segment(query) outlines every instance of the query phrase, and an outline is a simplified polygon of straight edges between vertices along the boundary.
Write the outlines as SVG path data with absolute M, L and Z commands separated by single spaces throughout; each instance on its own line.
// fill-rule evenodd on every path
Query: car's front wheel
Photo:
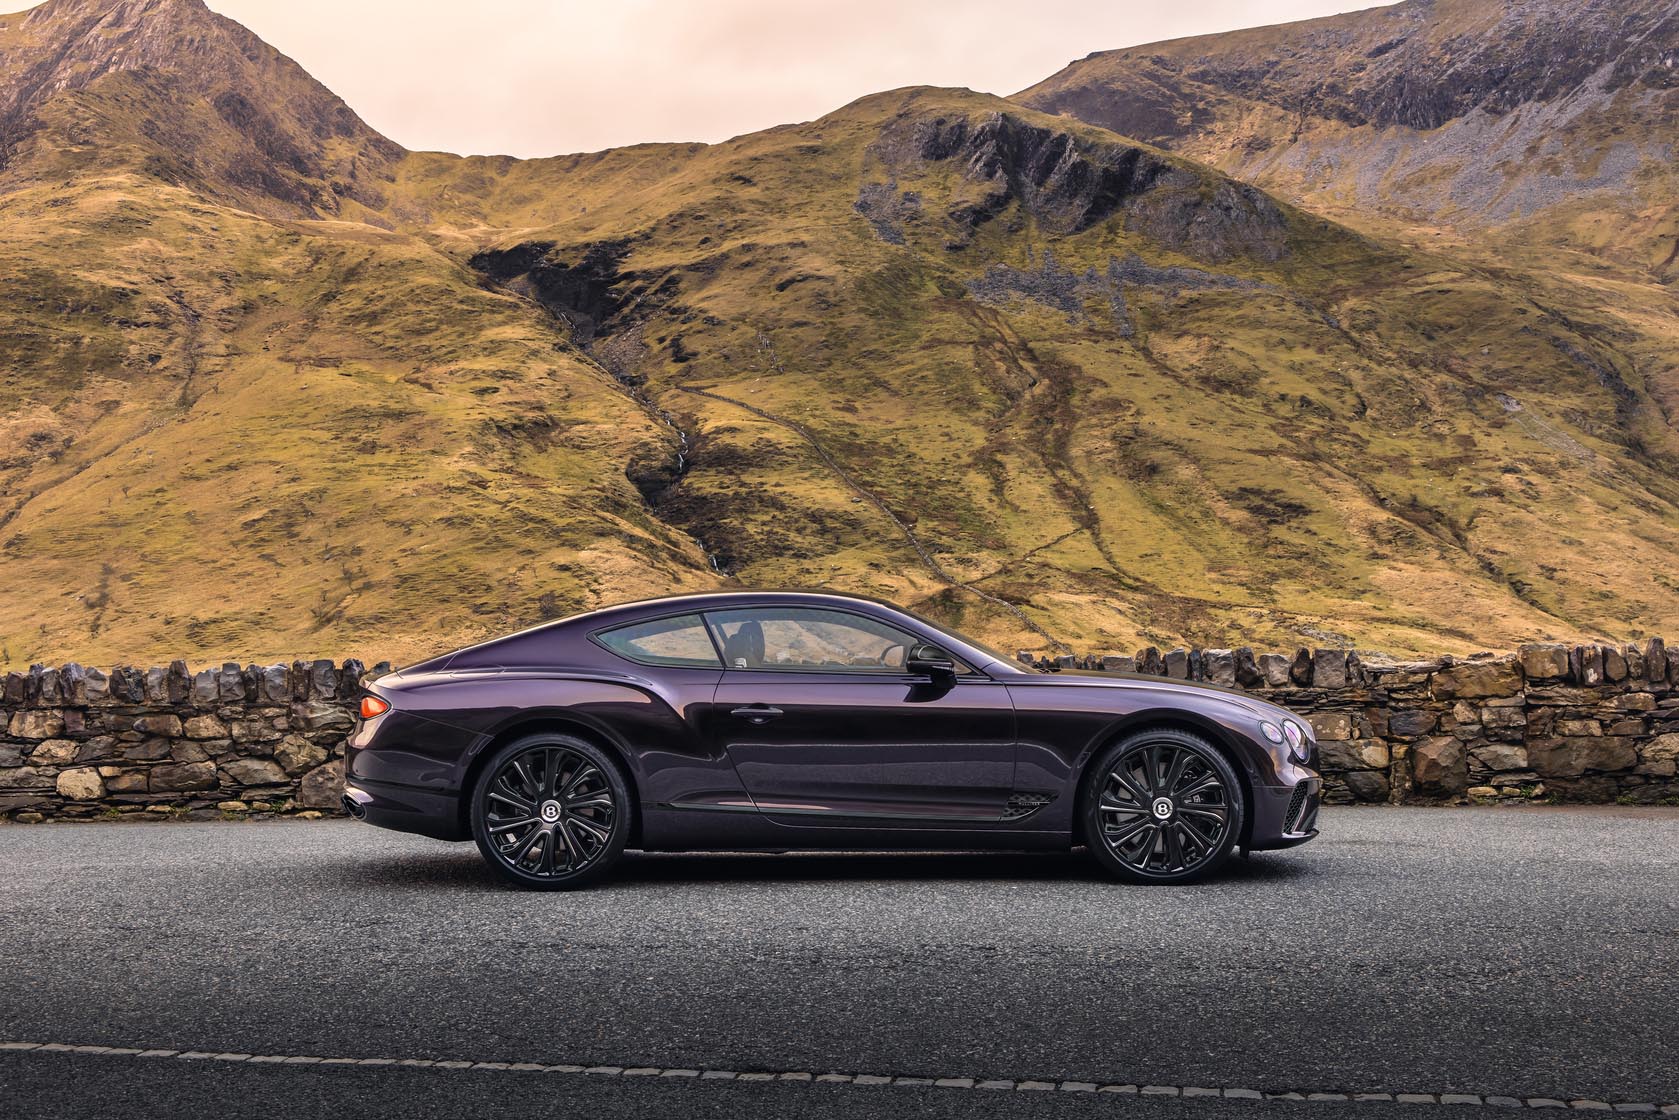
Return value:
M 497 749 L 484 767 L 470 797 L 473 835 L 484 858 L 503 877 L 526 888 L 556 890 L 580 887 L 601 878 L 622 854 L 628 834 L 631 809 L 627 785 L 615 762 L 598 747 L 580 738 L 557 733 L 540 733 L 518 739 Z
M 1243 803 L 1238 776 L 1223 755 L 1206 739 L 1182 730 L 1163 728 L 1138 730 L 1099 753 L 1084 791 L 1081 818 L 1085 842 L 1097 862 L 1118 878 L 1137 883 L 1184 883 L 1203 877 L 1227 860 L 1243 825 Z

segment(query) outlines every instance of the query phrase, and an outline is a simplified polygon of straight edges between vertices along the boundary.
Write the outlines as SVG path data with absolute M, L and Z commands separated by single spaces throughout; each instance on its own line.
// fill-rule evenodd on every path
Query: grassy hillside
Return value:
M 468 270 L 413 239 L 350 223 L 264 220 L 142 178 L 116 174 L 72 185 L 14 193 L 0 201 L 0 392 L 0 559 L 7 593 L 0 601 L 0 663 L 48 658 L 276 657 L 311 651 L 410 656 L 588 602 L 709 584 L 703 558 L 686 536 L 653 518 L 616 463 L 666 452 L 672 433 L 602 372 L 556 343 L 544 319 L 517 298 L 482 289 Z
M 924 604 L 996 638 L 1044 646 L 1028 625 L 1078 645 L 1180 640 L 1351 641 L 1393 649 L 1458 648 L 1587 630 L 1625 635 L 1674 612 L 1659 570 L 1675 533 L 1674 445 L 1658 433 L 1634 450 L 1624 424 L 1653 406 L 1612 382 L 1621 357 L 1592 331 L 1548 313 L 1523 283 L 1351 234 L 1149 148 L 963 92 L 914 90 L 869 98 L 821 120 L 704 149 L 656 148 L 518 165 L 417 155 L 402 165 L 397 193 L 408 200 L 471 197 L 470 208 L 413 215 L 443 248 L 465 239 L 500 250 L 478 267 L 585 326 L 590 350 L 679 418 L 694 442 L 691 469 L 653 508 L 695 534 L 744 583 L 837 583 Z M 565 191 L 566 205 L 548 221 L 529 201 Z M 1095 184 L 1136 159 L 1123 189 Z M 969 588 L 1022 608 L 1023 621 Z
M 1455 251 L 1410 248 L 1384 230 L 1358 234 L 1158 148 L 966 91 L 911 89 L 866 98 L 820 120 L 710 145 L 654 145 L 532 162 L 407 152 L 356 132 L 337 99 L 247 43 L 223 66 L 199 52 L 190 80 L 169 70 L 170 35 L 204 45 L 236 33 L 190 0 L 58 1 L 19 47 L 17 16 L 0 33 L 9 60 L 58 36 L 83 44 L 89 9 L 145 60 L 28 100 L 0 184 L 0 448 L 0 549 L 11 594 L 0 598 L 0 662 L 347 654 L 408 656 L 553 614 L 633 596 L 713 585 L 817 585 L 894 597 L 1006 646 L 1130 649 L 1142 643 L 1352 644 L 1397 652 L 1475 649 L 1549 636 L 1635 637 L 1679 617 L 1679 446 L 1627 317 L 1662 314 L 1648 293 L 1618 312 L 1557 302 L 1547 284 Z M 288 138 L 279 179 L 255 174 L 278 137 Z M 267 103 L 248 68 L 291 84 Z

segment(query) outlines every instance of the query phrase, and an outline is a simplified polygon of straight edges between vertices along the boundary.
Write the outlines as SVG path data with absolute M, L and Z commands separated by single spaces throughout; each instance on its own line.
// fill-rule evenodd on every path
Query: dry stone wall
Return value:
M 366 671 L 359 661 L 316 661 L 264 666 L 230 664 L 193 673 L 183 661 L 147 670 L 122 667 L 106 672 L 73 664 L 6 674 L 0 681 L 0 814 L 22 822 L 46 818 L 191 817 L 337 813 L 342 789 L 343 745 Z M 390 669 L 381 663 L 373 675 Z
M 1550 800 L 1679 804 L 1679 655 L 1656 637 L 1641 646 L 1534 644 L 1504 655 L 1389 662 L 1331 649 L 1256 654 L 1252 649 L 1143 650 L 1132 656 L 1061 657 L 1053 666 L 1151 674 L 1243 688 L 1302 714 L 1317 729 L 1328 799 L 1341 802 L 1436 803 L 1469 800 Z M 24 822 L 54 818 L 209 818 L 271 814 L 321 815 L 339 812 L 344 742 L 362 681 L 390 669 L 319 660 L 266 666 L 228 664 L 193 672 L 184 661 L 148 670 L 37 666 L 0 677 L 0 815 Z
M 1333 802 L 1417 803 L 1505 799 L 1679 804 L 1675 762 L 1679 752 L 1679 650 L 1668 650 L 1660 637 L 1638 646 L 1530 644 L 1511 654 L 1398 662 L 1363 658 L 1346 650 L 1322 649 L 1256 654 L 1252 649 L 1143 650 L 1133 654 L 1057 658 L 1056 666 L 1160 675 L 1242 688 L 1299 713 L 1312 723 L 1319 740 L 1327 798 Z

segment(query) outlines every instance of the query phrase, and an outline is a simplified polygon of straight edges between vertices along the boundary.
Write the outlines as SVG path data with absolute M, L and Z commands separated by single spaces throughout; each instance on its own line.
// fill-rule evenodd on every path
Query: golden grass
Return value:
M 530 162 L 414 153 L 393 164 L 378 205 L 346 201 L 334 215 L 259 214 L 147 173 L 148 151 L 71 144 L 46 149 L 41 180 L 0 197 L 0 438 L 0 646 L 0 663 L 362 655 L 404 658 L 608 600 L 723 584 L 824 586 L 898 598 L 1007 646 L 1132 649 L 1141 644 L 1353 644 L 1400 653 L 1488 648 L 1540 637 L 1637 637 L 1679 617 L 1671 560 L 1679 544 L 1671 450 L 1655 438 L 1629 452 L 1614 393 L 1556 343 L 1571 340 L 1615 369 L 1624 355 L 1544 311 L 1545 284 L 1285 212 L 1287 257 L 1199 261 L 1132 228 L 1124 212 L 1077 233 L 1060 232 L 1016 198 L 962 247 L 948 210 L 982 192 L 959 161 L 883 163 L 881 138 L 925 120 L 1011 113 L 1100 147 L 1123 141 L 962 91 L 912 90 L 865 99 L 821 120 L 706 147 L 672 144 Z M 611 326 L 634 391 L 608 377 L 547 312 L 471 271 L 473 252 L 541 241 L 570 263 L 603 239 L 627 242 L 620 292 L 643 300 Z M 1023 299 L 987 305 L 966 290 L 993 262 L 1033 269 L 1048 251 L 1076 273 L 1136 253 L 1151 265 L 1206 268 L 1256 285 L 1247 291 L 1131 287 L 1132 338 L 1092 298 L 1077 315 Z M 668 411 L 693 442 L 692 470 L 651 507 L 624 475 L 631 461 L 673 456 L 677 437 L 652 410 Z M 922 217 L 888 245 L 852 207 L 864 183 L 918 193 Z M 76 127 L 122 129 L 112 90 L 96 87 L 77 99 Z M 1659 316 L 1652 297 L 1618 319 Z M 726 558 L 730 580 L 710 570 L 705 552 Z

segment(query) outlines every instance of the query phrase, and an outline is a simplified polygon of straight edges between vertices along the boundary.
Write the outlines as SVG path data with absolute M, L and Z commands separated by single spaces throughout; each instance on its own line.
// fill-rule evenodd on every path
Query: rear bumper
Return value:
M 456 762 L 471 734 L 396 708 L 371 720 L 358 720 L 346 744 L 344 809 L 354 818 L 379 827 L 448 840 L 463 840 L 470 835 L 460 812 Z
M 379 827 L 452 841 L 468 839 L 468 834 L 460 821 L 459 800 L 456 795 L 352 778 L 345 783 L 345 799 L 355 806 L 346 808 L 354 818 Z
M 1292 847 L 1309 841 L 1318 835 L 1317 823 L 1322 787 L 1322 779 L 1313 774 L 1290 786 L 1277 787 L 1259 786 L 1253 789 L 1253 820 L 1249 841 L 1243 846 L 1249 850 L 1272 850 Z

